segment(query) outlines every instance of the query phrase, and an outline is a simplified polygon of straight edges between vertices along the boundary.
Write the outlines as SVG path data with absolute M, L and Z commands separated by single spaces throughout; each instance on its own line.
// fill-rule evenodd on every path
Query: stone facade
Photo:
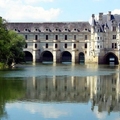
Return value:
M 119 64 L 119 60 L 120 30 L 120 15 L 112 15 L 111 12 L 107 12 L 109 13 L 106 15 L 102 14 L 104 13 L 99 13 L 98 19 L 95 19 L 95 15 L 93 14 L 91 18 L 91 23 L 87 22 L 53 22 L 47 23 L 49 22 L 43 23 L 8 23 L 7 28 L 15 31 L 19 34 L 24 36 L 26 40 L 26 45 L 24 49 L 24 51 L 27 55 L 28 52 L 31 53 L 32 58 L 33 62 L 41 62 L 46 59 L 45 58 L 45 53 L 47 58 L 47 56 L 49 57 L 45 60 L 51 59 L 54 63 L 65 61 L 70 58 L 70 61 L 74 63 L 78 63 L 83 60 L 86 63 L 90 63 L 107 64 L 112 63 Z M 66 58 L 64 57 L 67 56 Z

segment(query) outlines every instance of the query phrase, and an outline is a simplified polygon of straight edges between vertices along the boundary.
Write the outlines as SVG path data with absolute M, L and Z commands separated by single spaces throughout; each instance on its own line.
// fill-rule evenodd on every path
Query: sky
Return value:
M 90 20 L 92 14 L 98 15 L 101 11 L 102 12 L 105 14 L 107 14 L 109 10 L 110 12 L 111 10 L 112 14 L 120 14 L 120 9 L 119 0 L 0 0 L 0 16 L 7 20 L 9 22 L 68 22 L 85 21 L 89 21 L 89 18 Z

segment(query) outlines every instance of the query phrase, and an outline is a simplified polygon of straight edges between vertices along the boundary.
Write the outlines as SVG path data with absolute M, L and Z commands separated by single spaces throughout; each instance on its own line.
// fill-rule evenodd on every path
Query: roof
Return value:
M 40 32 L 44 32 L 46 29 L 50 31 L 51 32 L 56 31 L 54 30 L 59 30 L 61 32 L 65 31 L 63 30 L 68 30 L 69 32 L 71 31 L 75 31 L 80 32 L 86 30 L 84 29 L 89 30 L 90 30 L 90 26 L 89 22 L 47 22 L 43 23 L 8 23 L 7 26 L 8 29 L 14 30 L 15 30 L 15 29 L 20 31 L 18 32 L 21 32 L 25 30 L 26 29 L 27 29 L 31 32 L 32 32 L 36 29 L 40 30 L 38 31 Z

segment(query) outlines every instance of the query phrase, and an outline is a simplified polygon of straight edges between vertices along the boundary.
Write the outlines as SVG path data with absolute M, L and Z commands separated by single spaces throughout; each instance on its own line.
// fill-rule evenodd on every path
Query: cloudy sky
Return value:
M 120 9 L 119 0 L 0 0 L 0 15 L 8 21 L 11 22 L 48 22 L 48 21 L 52 22 L 59 21 L 57 22 L 68 21 L 88 21 L 93 13 L 97 15 L 100 12 L 107 13 L 108 11 L 112 11 L 113 14 L 120 14 Z

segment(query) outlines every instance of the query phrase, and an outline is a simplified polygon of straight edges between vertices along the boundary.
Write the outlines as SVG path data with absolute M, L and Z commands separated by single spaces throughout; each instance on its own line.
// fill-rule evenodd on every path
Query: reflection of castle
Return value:
M 90 89 L 88 85 L 87 87 L 87 80 L 88 79 L 84 78 L 75 77 L 61 76 L 56 77 L 54 76 L 50 78 L 45 76 L 44 77 L 29 79 L 28 78 L 27 87 L 27 92 L 28 98 L 37 99 L 39 99 L 45 101 L 68 101 L 83 102 L 87 102 L 89 101 L 89 97 L 90 93 L 89 94 Z
M 24 36 L 26 40 L 26 44 L 24 50 L 24 51 L 26 55 L 26 59 L 31 60 L 33 60 L 33 62 L 39 61 L 40 62 L 47 60 L 49 60 L 54 62 L 56 62 L 70 61 L 74 63 L 77 62 L 93 63 L 91 62 L 106 64 L 113 63 L 118 64 L 120 59 L 120 28 L 120 15 L 114 15 L 110 12 L 107 13 L 109 14 L 105 15 L 103 13 L 99 13 L 99 15 L 98 20 L 95 19 L 95 15 L 93 14 L 91 18 L 91 24 L 88 23 L 90 22 L 58 22 L 36 23 L 8 23 L 7 25 L 8 29 L 16 31 L 19 34 Z
M 115 75 L 106 76 L 102 76 L 96 77 L 98 76 L 84 77 L 79 77 L 59 76 L 47 77 L 47 76 L 28 78 L 26 85 L 27 89 L 26 96 L 27 99 L 31 99 L 35 100 L 36 99 L 42 101 L 55 101 L 59 102 L 61 101 L 74 102 L 78 102 L 87 103 L 91 98 L 92 104 L 92 108 L 90 109 L 94 110 L 94 106 L 98 105 L 98 110 L 99 112 L 103 111 L 107 111 L 109 112 L 113 110 L 114 111 L 120 111 L 120 85 L 119 74 L 113 74 Z

